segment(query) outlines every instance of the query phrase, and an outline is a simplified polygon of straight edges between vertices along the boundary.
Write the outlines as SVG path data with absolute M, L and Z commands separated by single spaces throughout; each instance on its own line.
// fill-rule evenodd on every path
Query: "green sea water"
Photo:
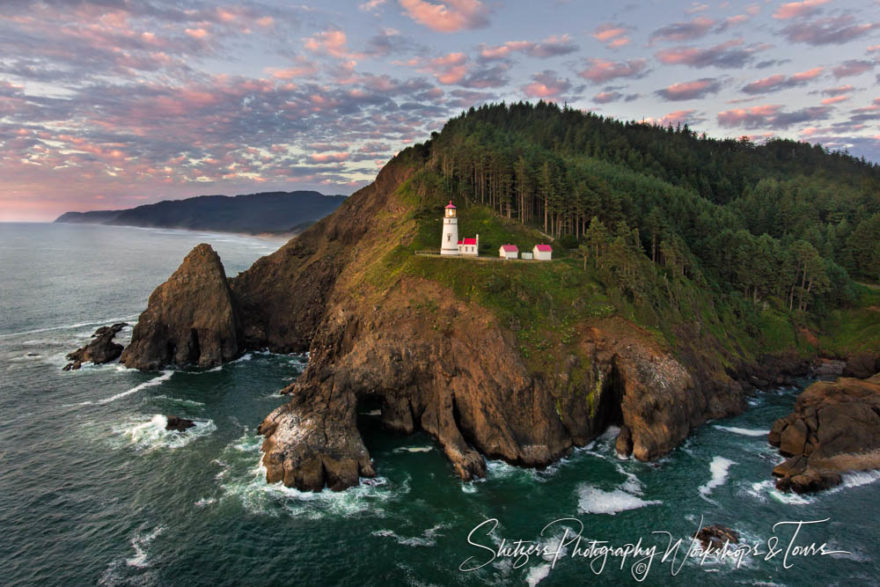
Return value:
M 276 392 L 302 372 L 308 356 L 252 352 L 221 368 L 140 373 L 110 364 L 63 373 L 64 355 L 84 343 L 96 327 L 121 320 L 134 321 L 154 287 L 166 279 L 196 243 L 211 242 L 231 276 L 280 245 L 275 241 L 231 235 L 87 225 L 0 224 L 0 585 L 550 585 L 691 584 L 701 581 L 749 585 L 877 584 L 880 575 L 877 473 L 847 474 L 843 487 L 807 497 L 777 493 L 768 473 L 780 458 L 765 440 L 774 419 L 789 412 L 799 389 L 781 389 L 754 396 L 743 416 L 705 424 L 680 447 L 656 464 L 617 459 L 613 450 L 614 430 L 544 471 L 526 470 L 491 461 L 487 479 L 462 484 L 430 436 L 403 436 L 383 431 L 373 406 L 363 405 L 359 423 L 379 476 L 343 493 L 305 493 L 264 482 L 256 426 L 283 399 Z M 750 547 L 724 557 L 686 558 L 691 536 L 702 522 L 733 527 Z M 191 418 L 197 426 L 182 434 L 163 430 L 168 413 Z M 624 557 L 626 545 L 640 542 L 641 553 Z M 798 527 L 784 522 L 818 522 Z

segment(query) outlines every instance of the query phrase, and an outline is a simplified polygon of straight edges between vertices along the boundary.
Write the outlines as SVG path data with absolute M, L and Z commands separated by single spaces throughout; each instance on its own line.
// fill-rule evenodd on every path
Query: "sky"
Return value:
M 727 1 L 463 0 L 324 0 L 320 2 L 161 0 L 1 0 L 0 5 L 0 221 L 50 221 L 67 210 L 115 209 L 203 194 L 232 194 L 304 189 L 346 195 L 369 183 L 388 159 L 406 146 L 426 140 L 450 118 L 483 103 L 547 100 L 614 118 L 660 124 L 683 124 L 714 137 L 787 138 L 817 143 L 880 163 L 880 0 Z

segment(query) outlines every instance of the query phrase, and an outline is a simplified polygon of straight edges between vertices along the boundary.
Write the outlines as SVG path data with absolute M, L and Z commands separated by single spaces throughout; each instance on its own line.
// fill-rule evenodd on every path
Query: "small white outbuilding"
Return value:
M 547 244 L 538 244 L 534 246 L 533 251 L 534 259 L 538 260 L 542 260 L 549 261 L 552 259 L 552 247 Z
M 517 259 L 519 252 L 517 246 L 512 244 L 503 244 L 499 249 L 499 257 L 506 259 Z

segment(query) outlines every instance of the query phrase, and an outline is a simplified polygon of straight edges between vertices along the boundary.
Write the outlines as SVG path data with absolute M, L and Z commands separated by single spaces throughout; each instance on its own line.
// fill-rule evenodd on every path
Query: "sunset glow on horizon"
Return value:
M 880 0 L 825 0 L 734 2 L 611 2 L 484 0 L 333 0 L 295 5 L 273 0 L 233 3 L 192 0 L 45 0 L 41 2 L 5 2 L 0 13 L 0 221 L 50 221 L 65 211 L 127 208 L 156 201 L 202 195 L 314 189 L 327 194 L 349 194 L 373 180 L 380 167 L 401 148 L 424 141 L 448 119 L 471 107 L 487 103 L 546 100 L 620 119 L 688 126 L 713 137 L 792 138 L 880 161 Z

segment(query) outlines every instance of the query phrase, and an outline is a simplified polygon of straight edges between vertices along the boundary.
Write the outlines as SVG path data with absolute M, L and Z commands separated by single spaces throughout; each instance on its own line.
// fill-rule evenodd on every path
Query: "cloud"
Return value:
M 489 26 L 488 9 L 478 0 L 446 0 L 436 3 L 429 2 L 424 0 L 398 0 L 410 18 L 434 31 L 450 33 L 468 29 L 474 29 Z
M 843 44 L 858 38 L 879 27 L 880 23 L 854 23 L 854 19 L 850 14 L 841 16 L 819 19 L 808 22 L 795 22 L 782 29 L 783 34 L 789 42 L 799 42 L 817 46 L 832 44 Z
M 698 39 L 706 36 L 715 25 L 717 21 L 704 17 L 697 17 L 690 21 L 673 23 L 662 27 L 654 31 L 650 37 L 651 42 L 660 41 L 685 41 Z
M 328 30 L 316 34 L 304 40 L 304 45 L 307 50 L 313 53 L 321 55 L 328 55 L 340 59 L 358 59 L 363 56 L 350 51 L 347 45 L 347 36 L 345 32 L 340 30 Z
M 657 126 L 665 127 L 670 126 L 675 126 L 685 124 L 691 125 L 703 122 L 706 119 L 701 116 L 696 115 L 697 111 L 694 109 L 676 111 L 669 113 L 658 119 L 649 117 L 644 119 L 643 122 Z
M 820 102 L 824 105 L 830 105 L 850 100 L 852 96 L 846 95 L 837 95 L 839 96 L 829 97 L 824 99 Z
M 813 14 L 820 10 L 820 6 L 826 4 L 831 0 L 804 0 L 800 2 L 793 2 L 784 4 L 778 8 L 776 12 L 773 14 L 773 18 L 785 20 L 788 19 L 799 18 Z
M 363 11 L 373 11 L 385 4 L 387 0 L 369 0 L 358 5 L 358 8 Z
M 833 97 L 852 92 L 854 90 L 853 86 L 849 85 L 842 86 L 826 89 L 821 92 L 824 95 Z
M 625 25 L 607 23 L 597 27 L 592 36 L 597 40 L 605 44 L 607 48 L 614 49 L 627 45 L 632 41 L 626 36 L 630 29 Z
M 559 97 L 571 88 L 571 84 L 567 79 L 559 78 L 555 72 L 546 70 L 541 73 L 532 76 L 532 82 L 522 88 L 525 94 L 531 98 L 554 99 Z
M 639 59 L 617 62 L 601 59 L 593 58 L 587 60 L 587 68 L 578 73 L 580 76 L 594 83 L 604 83 L 611 80 L 621 78 L 637 78 L 642 76 L 646 73 L 647 63 L 646 59 Z
M 668 65 L 679 64 L 699 68 L 712 66 L 722 68 L 739 68 L 743 67 L 752 60 L 754 53 L 767 48 L 761 45 L 752 45 L 744 48 L 742 40 L 732 40 L 709 48 L 685 47 L 678 47 L 659 51 L 654 55 L 660 62 Z
M 702 98 L 710 94 L 717 93 L 721 88 L 721 83 L 718 79 L 704 78 L 698 80 L 673 84 L 663 89 L 659 90 L 655 93 L 666 100 L 673 101 L 678 101 Z
M 835 78 L 839 79 L 845 77 L 857 76 L 872 70 L 876 64 L 874 61 L 858 60 L 848 60 L 833 68 L 832 72 Z
M 492 60 L 505 59 L 515 52 L 521 52 L 536 58 L 548 58 L 568 54 L 578 50 L 578 46 L 573 43 L 569 35 L 551 36 L 539 42 L 521 41 L 509 41 L 499 46 L 492 47 L 483 45 L 480 49 L 480 57 L 484 60 Z
M 314 163 L 341 163 L 348 160 L 351 154 L 347 152 L 338 152 L 336 153 L 314 153 L 309 155 L 309 160 Z
M 796 124 L 826 120 L 831 112 L 831 106 L 810 107 L 790 112 L 783 111 L 781 105 L 773 105 L 767 104 L 744 109 L 736 109 L 720 112 L 717 116 L 717 123 L 723 127 L 739 127 L 747 129 L 766 128 L 775 130 L 788 128 Z
M 819 76 L 824 71 L 824 67 L 817 67 L 806 71 L 787 76 L 779 74 L 767 77 L 748 84 L 741 90 L 748 94 L 761 94 L 768 93 L 805 85 Z

